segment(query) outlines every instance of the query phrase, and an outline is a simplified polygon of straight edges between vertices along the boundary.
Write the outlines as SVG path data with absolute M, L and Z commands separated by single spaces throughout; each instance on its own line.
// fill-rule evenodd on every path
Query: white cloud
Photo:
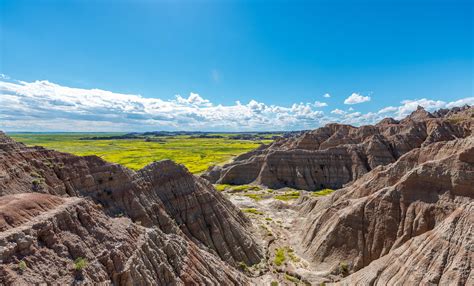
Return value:
M 174 99 L 168 100 L 157 98 L 149 98 L 134 94 L 124 94 L 98 89 L 86 89 L 66 87 L 47 81 L 36 81 L 32 82 L 0 80 L 0 129 L 15 130 L 46 131 L 102 131 L 179 130 L 283 130 L 317 128 L 325 112 L 315 110 L 315 103 L 300 103 L 289 106 L 268 105 L 251 99 L 246 105 L 238 101 L 233 105 L 216 105 L 201 96 L 197 93 L 191 92 L 187 98 L 177 94 Z
M 417 109 L 418 106 L 422 106 L 425 109 L 429 111 L 433 111 L 441 108 L 445 108 L 446 106 L 446 102 L 438 100 L 432 100 L 424 98 L 423 99 L 411 100 L 405 100 L 401 101 L 402 105 L 398 107 L 398 109 L 396 112 L 396 117 L 397 119 L 401 119 L 407 116 Z
M 349 97 L 345 99 L 344 104 L 357 104 L 370 101 L 372 97 L 360 95 L 359 93 L 352 93 Z
M 467 97 L 469 98 L 465 98 L 452 102 L 448 103 L 446 106 L 447 108 L 451 108 L 453 107 L 466 105 L 466 104 L 470 106 L 474 106 L 474 97 Z
M 399 109 L 397 107 L 389 106 L 387 107 L 386 107 L 378 111 L 379 114 L 393 112 Z
M 28 82 L 7 80 L 3 77 L 0 81 L 0 130 L 37 131 L 131 131 L 164 130 L 242 131 L 255 130 L 290 130 L 313 129 L 330 122 L 337 122 L 355 125 L 374 124 L 388 115 L 399 119 L 411 113 L 420 105 L 431 111 L 441 108 L 449 108 L 466 104 L 474 105 L 474 96 L 450 102 L 428 99 L 403 100 L 399 106 L 388 106 L 376 112 L 348 112 L 337 108 L 326 114 L 316 108 L 326 106 L 324 102 L 304 103 L 295 103 L 288 106 L 271 105 L 251 99 L 247 104 L 238 101 L 230 105 L 215 104 L 192 91 L 187 98 L 177 94 L 174 99 L 149 98 L 134 94 L 115 93 L 108 90 L 72 88 L 45 81 Z
M 329 93 L 325 93 L 323 96 L 323 97 L 328 98 L 332 97 L 331 96 Z
M 342 115 L 346 114 L 346 112 L 342 110 L 338 109 L 335 109 L 330 112 L 333 114 Z
M 348 110 L 350 111 L 354 111 L 354 108 L 350 107 Z
M 176 101 L 181 104 L 189 104 L 199 106 L 212 106 L 212 102 L 211 104 L 210 101 L 206 99 L 203 99 L 199 94 L 191 92 L 188 98 L 184 98 L 179 95 L 176 95 Z
M 315 108 L 316 107 L 324 107 L 328 106 L 328 104 L 324 102 L 316 101 L 314 103 Z

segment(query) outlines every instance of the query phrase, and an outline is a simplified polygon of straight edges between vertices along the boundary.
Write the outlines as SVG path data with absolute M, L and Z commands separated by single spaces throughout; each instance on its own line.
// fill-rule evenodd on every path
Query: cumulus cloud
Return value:
M 324 102 L 316 101 L 314 103 L 315 108 L 316 107 L 324 107 L 328 106 L 328 104 Z
M 350 104 L 348 105 L 363 103 L 363 102 L 367 102 L 371 100 L 371 97 L 367 96 L 364 96 L 358 93 L 352 93 L 349 97 L 345 99 L 344 104 Z
M 474 106 L 474 97 L 467 97 L 469 98 L 465 98 L 452 102 L 451 102 L 447 104 L 446 105 L 447 108 L 452 108 L 458 106 L 463 106 L 465 105 Z
M 248 103 L 236 102 L 230 105 L 216 104 L 194 92 L 186 96 L 177 95 L 169 100 L 147 97 L 137 94 L 125 94 L 99 89 L 85 89 L 62 86 L 45 80 L 29 82 L 10 80 L 5 76 L 0 79 L 0 130 L 15 131 L 131 131 L 164 130 L 241 131 L 258 130 L 297 130 L 317 128 L 327 123 L 336 122 L 355 125 L 372 124 L 388 116 L 400 119 L 413 111 L 420 105 L 431 111 L 441 108 L 449 108 L 466 104 L 474 105 L 474 96 L 450 102 L 428 99 L 403 100 L 399 106 L 389 106 L 374 112 L 365 113 L 335 109 L 327 114 L 317 108 L 327 106 L 324 102 L 304 103 L 295 103 L 288 106 L 273 105 L 251 99 Z
M 203 99 L 199 94 L 191 92 L 188 98 L 184 98 L 179 95 L 176 95 L 176 101 L 181 104 L 188 104 L 200 106 L 212 106 L 212 102 L 211 104 L 210 101 L 206 99 Z
M 380 113 L 378 114 L 393 112 L 399 109 L 397 107 L 389 106 L 387 107 L 383 108 L 377 112 Z
M 433 111 L 441 108 L 445 108 L 447 104 L 446 102 L 438 100 L 432 100 L 424 98 L 423 99 L 409 100 L 405 100 L 401 101 L 402 105 L 398 107 L 396 113 L 395 111 L 396 117 L 397 119 L 401 119 L 407 116 L 411 113 L 416 110 L 418 106 L 422 106 L 424 108 L 429 111 Z
M 346 114 L 346 112 L 342 110 L 338 109 L 335 109 L 330 112 L 333 114 L 342 115 Z
M 323 97 L 328 98 L 332 97 L 331 96 L 329 93 L 325 93 L 323 96 Z
M 425 98 L 419 99 L 409 100 L 405 100 L 401 101 L 401 105 L 397 107 L 393 106 L 390 106 L 383 108 L 377 112 L 378 114 L 391 115 L 397 119 L 401 119 L 407 116 L 417 109 L 418 106 L 422 106 L 426 110 L 431 112 L 439 109 L 446 108 L 452 108 L 458 106 L 468 105 L 473 106 L 474 104 L 474 97 L 469 97 L 451 102 L 447 102 L 439 100 L 434 100 Z
M 272 130 L 305 129 L 318 127 L 325 112 L 314 110 L 316 106 L 325 106 L 324 103 L 299 103 L 288 106 L 269 105 L 252 99 L 246 105 L 238 101 L 233 105 L 218 105 L 214 104 L 197 93 L 192 92 L 187 96 L 176 95 L 174 99 L 168 100 L 157 98 L 151 98 L 136 94 L 123 94 L 100 89 L 85 89 L 62 86 L 45 80 L 32 82 L 16 81 L 8 81 L 4 78 L 0 83 L 0 129 L 15 130 L 46 131 L 50 130 L 69 131 L 174 130 Z

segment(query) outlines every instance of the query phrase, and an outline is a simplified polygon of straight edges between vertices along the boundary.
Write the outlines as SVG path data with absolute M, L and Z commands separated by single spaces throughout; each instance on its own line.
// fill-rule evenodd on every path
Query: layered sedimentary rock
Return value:
M 392 163 L 409 151 L 435 142 L 451 140 L 467 137 L 472 133 L 474 108 L 466 107 L 449 110 L 441 110 L 432 114 L 420 107 L 408 117 L 400 121 L 392 119 L 385 119 L 375 125 L 355 127 L 349 125 L 333 124 L 305 133 L 298 137 L 279 140 L 270 145 L 240 156 L 230 163 L 221 167 L 214 167 L 202 176 L 212 182 L 235 184 L 247 184 L 252 182 L 274 188 L 289 187 L 310 190 L 315 190 L 323 188 L 340 188 L 345 184 L 359 178 L 378 166 Z
M 137 225 L 127 218 L 111 218 L 103 213 L 100 207 L 87 199 L 75 197 L 62 198 L 45 194 L 26 193 L 3 196 L 0 200 L 0 226 L 2 230 L 0 237 L 1 252 L 0 281 L 2 285 L 49 283 L 65 285 L 80 282 L 90 284 L 102 283 L 120 285 L 169 285 L 214 283 L 219 284 L 245 284 L 245 278 L 233 268 L 224 264 L 215 256 L 203 251 L 179 235 L 163 233 L 159 228 L 147 228 Z M 82 259 L 87 262 L 81 270 L 73 262 L 77 259 Z
M 334 267 L 342 263 L 347 264 L 350 271 L 361 270 L 346 278 L 343 282 L 350 284 L 356 283 L 385 285 L 398 283 L 403 284 L 433 283 L 463 285 L 469 285 L 473 283 L 472 266 L 474 259 L 473 215 L 474 189 L 474 135 L 466 138 L 434 143 L 410 151 L 394 163 L 376 168 L 347 187 L 337 191 L 329 197 L 310 200 L 303 205 L 300 211 L 301 216 L 306 218 L 301 227 L 301 242 L 306 256 L 314 262 Z
M 354 285 L 391 285 L 396 283 L 414 285 L 474 285 L 474 275 L 472 271 L 474 260 L 473 237 L 472 239 L 474 220 L 474 204 L 472 202 L 455 210 L 434 229 L 412 239 L 388 254 L 374 261 L 366 267 L 344 279 L 341 284 Z
M 46 269 L 51 265 L 62 265 L 83 254 L 93 262 L 96 267 L 87 267 L 80 276 L 91 283 L 106 281 L 122 284 L 130 284 L 132 280 L 144 284 L 218 283 L 245 284 L 245 279 L 232 267 L 241 262 L 251 265 L 260 261 L 263 253 L 248 232 L 251 223 L 239 210 L 232 205 L 206 181 L 191 174 L 185 168 L 170 161 L 155 162 L 137 173 L 116 164 L 108 163 L 95 156 L 80 157 L 36 147 L 26 147 L 0 133 L 0 195 L 2 207 L 0 227 L 10 233 L 30 232 L 35 251 L 27 253 L 2 247 L 1 254 L 3 262 L 0 269 L 8 281 L 43 282 L 54 282 L 65 275 L 47 276 L 44 271 L 20 277 L 13 274 L 18 268 L 15 263 L 23 259 Z M 125 248 L 117 251 L 120 259 L 114 256 L 101 260 L 95 260 L 99 250 L 115 249 L 104 241 L 114 242 Z M 66 235 L 73 232 L 91 242 L 80 246 L 86 253 L 77 253 L 71 248 L 79 240 Z M 17 234 L 11 236 L 2 236 L 2 246 L 18 243 Z M 42 233 L 48 233 L 48 239 L 54 240 L 52 244 L 45 243 Z M 42 253 L 52 253 L 47 259 L 40 259 Z M 113 233 L 107 234 L 98 230 L 104 227 Z M 49 222 L 39 223 L 38 216 Z M 119 217 L 126 217 L 127 222 L 123 222 Z M 142 248 L 135 249 L 137 241 Z M 68 274 L 65 279 L 74 279 Z M 95 218 L 89 223 L 87 218 Z M 43 197 L 34 197 L 42 193 Z

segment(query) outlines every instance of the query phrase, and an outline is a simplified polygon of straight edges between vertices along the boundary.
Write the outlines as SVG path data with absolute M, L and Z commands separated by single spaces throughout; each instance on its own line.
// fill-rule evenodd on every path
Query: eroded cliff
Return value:
M 348 183 L 359 178 L 378 166 L 392 163 L 409 151 L 435 142 L 452 140 L 469 136 L 472 132 L 474 108 L 466 107 L 438 111 L 432 114 L 420 107 L 408 117 L 400 121 L 392 119 L 386 119 L 375 125 L 356 127 L 338 124 L 330 124 L 324 127 L 305 133 L 298 137 L 280 140 L 256 150 L 238 157 L 232 162 L 221 167 L 214 167 L 202 176 L 212 182 L 227 184 L 244 184 L 253 183 L 260 184 L 273 188 L 290 187 L 312 191 L 324 188 L 339 188 Z
M 119 165 L 108 163 L 95 156 L 81 157 L 37 147 L 26 147 L 0 133 L 0 190 L 1 264 L 0 268 L 2 284 L 19 283 L 71 283 L 76 280 L 88 283 L 142 284 L 247 284 L 247 279 L 234 268 L 241 262 L 251 265 L 260 261 L 263 253 L 248 231 L 250 221 L 207 182 L 194 176 L 183 167 L 170 161 L 156 162 L 136 173 Z M 89 260 L 87 267 L 79 271 L 73 269 L 74 261 L 79 257 Z M 20 270 L 19 262 L 26 263 L 26 269 Z

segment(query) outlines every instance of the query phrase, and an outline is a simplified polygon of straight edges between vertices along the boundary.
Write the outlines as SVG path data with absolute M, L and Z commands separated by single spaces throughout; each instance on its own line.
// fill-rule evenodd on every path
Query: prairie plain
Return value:
M 38 145 L 47 148 L 82 156 L 91 155 L 96 155 L 107 161 L 121 164 L 129 168 L 137 170 L 154 161 L 169 159 L 184 165 L 193 173 L 199 173 L 204 171 L 210 166 L 224 163 L 236 156 L 256 148 L 262 144 L 272 143 L 272 137 L 279 134 L 264 134 L 263 139 L 251 140 L 245 140 L 231 139 L 238 134 L 232 133 L 216 133 L 208 134 L 203 138 L 190 135 L 175 135 L 155 137 L 145 137 L 153 139 L 148 141 L 144 138 L 130 139 L 104 139 L 108 137 L 123 136 L 125 133 L 10 133 L 9 135 L 16 140 L 30 146 Z M 96 138 L 93 140 L 83 140 L 86 138 Z

